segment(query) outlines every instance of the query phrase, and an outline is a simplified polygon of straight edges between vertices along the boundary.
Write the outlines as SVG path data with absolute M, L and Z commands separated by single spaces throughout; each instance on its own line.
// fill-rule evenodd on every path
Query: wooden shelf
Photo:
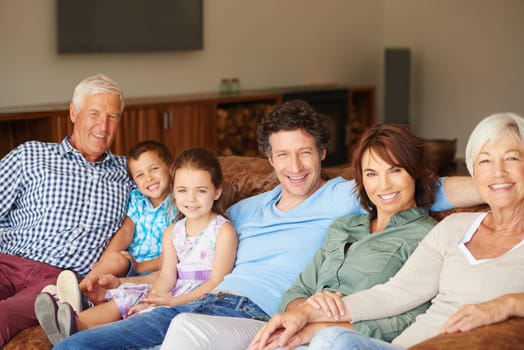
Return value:
M 126 107 L 112 149 L 115 154 L 126 154 L 129 149 L 138 142 L 148 139 L 155 139 L 163 142 L 170 148 L 174 155 L 189 147 L 205 147 L 218 152 L 222 146 L 217 137 L 219 120 L 218 111 L 225 108 L 233 108 L 244 105 L 279 104 L 294 93 L 302 93 L 305 97 L 309 93 L 322 94 L 331 90 L 347 89 L 347 113 L 345 117 L 346 129 L 345 141 L 346 152 L 349 156 L 351 147 L 364 129 L 375 123 L 374 87 L 357 87 L 326 84 L 247 91 L 231 94 L 208 93 L 132 98 L 126 99 Z M 0 144 L 0 157 L 2 157 L 19 144 L 29 140 L 37 140 L 49 142 L 59 142 L 72 131 L 72 125 L 69 120 L 68 102 L 52 104 L 6 108 L 0 108 L 0 136 L 5 141 Z

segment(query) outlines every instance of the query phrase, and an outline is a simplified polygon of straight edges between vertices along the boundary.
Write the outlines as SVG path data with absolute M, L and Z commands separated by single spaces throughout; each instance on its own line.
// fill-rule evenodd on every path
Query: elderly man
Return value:
M 59 143 L 27 142 L 14 149 L 0 161 L 0 270 L 0 348 L 20 331 L 37 323 L 33 308 L 34 300 L 44 286 L 54 284 L 59 273 L 64 269 L 71 269 L 81 276 L 86 274 L 93 263 L 97 261 L 113 234 L 120 226 L 125 215 L 128 196 L 131 185 L 126 169 L 124 157 L 114 156 L 109 150 L 115 136 L 124 107 L 123 93 L 114 81 L 103 75 L 96 75 L 87 78 L 76 86 L 70 107 L 70 118 L 73 124 L 72 134 Z

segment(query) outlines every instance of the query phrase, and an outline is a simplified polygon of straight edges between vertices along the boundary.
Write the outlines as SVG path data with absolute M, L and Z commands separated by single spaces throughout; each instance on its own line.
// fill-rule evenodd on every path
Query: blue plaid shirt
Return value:
M 133 189 L 131 192 L 128 206 L 127 215 L 135 225 L 135 229 L 133 239 L 128 249 L 129 253 L 134 257 L 137 262 L 141 262 L 156 258 L 161 254 L 163 230 L 171 224 L 176 221 L 177 210 L 172 205 L 173 198 L 171 194 L 167 196 L 161 204 L 155 208 L 148 197 L 143 195 L 138 189 Z
M 0 161 L 0 253 L 15 255 L 56 266 L 65 269 L 71 269 L 83 277 L 98 259 L 114 233 L 118 230 L 125 216 L 129 192 L 132 184 L 126 172 L 125 158 L 107 152 L 103 161 L 90 163 L 69 143 L 69 136 L 59 143 L 26 142 L 13 150 Z

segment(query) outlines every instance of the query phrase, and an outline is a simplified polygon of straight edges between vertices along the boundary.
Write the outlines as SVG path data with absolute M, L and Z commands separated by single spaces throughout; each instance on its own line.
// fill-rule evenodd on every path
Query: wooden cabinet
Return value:
M 348 98 L 343 99 L 342 107 L 336 110 L 348 111 L 342 115 L 341 125 L 331 128 L 339 134 L 340 129 L 346 130 L 345 142 L 337 141 L 336 144 L 346 148 L 344 154 L 350 154 L 350 150 L 364 129 L 374 124 L 374 87 L 311 86 L 307 87 L 249 91 L 226 95 L 216 93 L 127 99 L 126 107 L 111 150 L 116 154 L 126 154 L 130 148 L 138 142 L 149 139 L 159 140 L 167 145 L 175 156 L 184 149 L 192 147 L 203 147 L 211 149 L 220 154 L 237 154 L 239 147 L 227 147 L 228 143 L 239 141 L 248 146 L 240 147 L 249 156 L 257 153 L 255 130 L 259 119 L 270 106 L 289 99 L 302 96 L 306 99 L 310 96 L 318 97 L 331 91 L 346 91 Z M 0 144 L 0 158 L 20 143 L 30 140 L 59 142 L 72 131 L 67 103 L 51 106 L 33 106 L 15 109 L 0 109 L 0 137 L 4 140 Z M 322 100 L 321 105 L 316 99 L 311 101 L 314 108 L 317 103 L 322 113 L 337 113 Z M 238 132 L 229 132 L 227 118 L 234 118 Z M 336 162 L 346 162 L 345 155 L 343 160 L 336 158 Z M 293 94 L 298 91 L 298 96 Z
M 126 154 L 130 148 L 140 141 L 149 140 L 162 140 L 162 128 L 161 113 L 156 106 L 142 106 L 140 107 L 126 107 L 124 114 L 122 116 L 119 128 L 111 149 L 116 154 Z
M 67 109 L 61 108 L 47 112 L 49 111 L 35 111 L 19 113 L 18 111 L 4 114 L 0 112 L 0 157 L 2 157 L 12 149 L 24 142 L 30 140 L 38 140 L 46 142 L 54 142 L 62 139 L 72 131 L 72 125 L 69 120 L 69 113 Z
M 162 140 L 171 150 L 175 156 L 185 149 L 193 147 L 203 147 L 216 151 L 216 104 L 208 102 L 201 102 L 199 103 L 182 103 L 166 106 L 162 112 L 163 130 L 163 136 Z
M 130 148 L 140 141 L 149 140 L 157 140 L 165 143 L 175 156 L 184 149 L 192 147 L 203 147 L 215 150 L 216 146 L 216 130 L 215 105 L 211 103 L 186 103 L 163 104 L 143 105 L 132 105 L 126 108 L 121 120 L 120 126 L 111 150 L 116 154 L 126 154 Z

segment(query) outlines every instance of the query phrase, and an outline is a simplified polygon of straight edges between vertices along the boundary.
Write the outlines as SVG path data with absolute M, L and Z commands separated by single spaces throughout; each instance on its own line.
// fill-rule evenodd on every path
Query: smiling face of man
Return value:
M 300 129 L 288 131 L 279 131 L 271 134 L 270 138 L 271 150 L 268 154 L 269 160 L 273 167 L 282 187 L 282 194 L 277 207 L 282 210 L 287 210 L 297 205 L 307 198 L 319 188 L 324 182 L 321 177 L 321 162 L 325 157 L 326 151 L 319 152 L 314 137 Z
M 99 93 L 91 95 L 86 95 L 80 108 L 77 112 L 73 104 L 70 105 L 70 117 L 74 126 L 71 138 L 71 144 L 90 162 L 95 162 L 100 160 L 104 154 L 110 147 L 114 139 L 120 121 L 121 113 L 121 107 L 120 96 L 116 94 Z

